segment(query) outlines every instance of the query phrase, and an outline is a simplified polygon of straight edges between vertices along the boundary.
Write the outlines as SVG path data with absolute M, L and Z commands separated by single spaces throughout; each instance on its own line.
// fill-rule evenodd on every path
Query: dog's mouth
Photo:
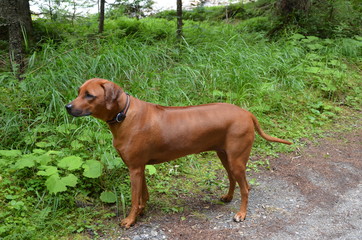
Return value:
M 76 117 L 88 116 L 92 114 L 92 112 L 86 111 L 84 111 L 80 109 L 76 109 L 71 105 L 73 104 L 67 104 L 65 107 L 68 113 L 73 116 Z
M 69 114 L 75 117 L 91 116 L 89 115 L 93 114 L 91 112 L 87 113 L 82 113 L 72 112 L 68 112 Z

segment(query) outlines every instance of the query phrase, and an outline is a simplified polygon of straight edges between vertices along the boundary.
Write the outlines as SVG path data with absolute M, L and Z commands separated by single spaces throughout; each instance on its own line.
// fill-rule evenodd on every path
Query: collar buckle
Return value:
M 118 113 L 114 120 L 119 123 L 120 122 L 121 122 L 126 118 L 126 114 L 122 111 L 123 112 Z

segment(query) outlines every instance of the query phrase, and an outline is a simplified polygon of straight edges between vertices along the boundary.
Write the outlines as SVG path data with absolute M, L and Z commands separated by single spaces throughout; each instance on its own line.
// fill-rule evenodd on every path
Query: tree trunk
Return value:
M 74 23 L 76 15 L 76 4 L 75 0 L 73 0 L 73 7 L 72 22 L 73 27 L 74 25 Z
M 99 20 L 99 28 L 98 33 L 102 33 L 104 29 L 104 20 L 105 4 L 105 0 L 100 0 L 100 5 Z
M 18 22 L 21 26 L 26 32 L 27 36 L 26 37 L 30 38 L 32 35 L 32 22 L 29 3 L 29 0 L 0 0 L 0 19 L 1 19 L 5 20 L 0 22 L 4 22 L 6 23 L 1 25 L 9 25 L 9 23 Z
M 5 20 L 6 26 L 8 28 L 9 48 L 9 56 L 14 73 L 15 72 L 18 79 L 21 80 L 21 74 L 23 74 L 25 69 L 24 56 L 24 46 L 28 46 L 29 38 L 32 34 L 32 25 L 30 12 L 29 1 L 27 0 L 0 0 L 0 18 Z
M 182 19 L 182 0 L 177 0 L 177 29 L 176 34 L 177 32 L 177 38 L 180 39 L 183 37 L 182 28 L 183 24 Z
M 17 6 L 17 13 L 20 20 L 22 26 L 25 27 L 26 31 L 27 34 L 29 39 L 31 38 L 33 30 L 32 26 L 32 22 L 30 9 L 29 0 L 17 0 L 18 5 Z

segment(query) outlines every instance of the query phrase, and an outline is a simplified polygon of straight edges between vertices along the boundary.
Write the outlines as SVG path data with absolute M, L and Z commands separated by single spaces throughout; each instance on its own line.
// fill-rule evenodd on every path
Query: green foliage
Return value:
M 22 154 L 20 150 L 0 150 L 0 154 L 1 156 L 10 157 L 16 157 Z
M 330 120 L 336 117 L 337 114 L 341 112 L 342 108 L 332 106 L 322 102 L 316 102 L 318 103 L 313 103 L 309 104 L 309 107 L 310 113 L 307 117 L 308 120 L 313 124 L 318 126 L 322 126 Z
M 117 199 L 115 194 L 113 192 L 105 191 L 101 193 L 100 198 L 103 202 L 108 203 L 115 203 Z
M 83 162 L 81 158 L 77 156 L 69 156 L 60 160 L 58 164 L 59 167 L 70 170 L 74 170 L 78 169 L 82 166 Z
M 350 37 L 362 34 L 362 10 L 360 2 L 353 0 L 341 0 L 319 1 L 304 0 L 299 2 L 285 1 L 281 4 L 277 5 L 276 12 L 279 17 L 273 16 L 272 19 L 275 27 L 268 33 L 272 36 L 283 33 L 284 29 L 297 27 L 297 31 L 305 35 L 311 35 L 323 38 Z
M 51 174 L 50 177 L 48 177 L 45 183 L 46 186 L 50 193 L 55 194 L 56 194 L 59 192 L 63 192 L 67 190 L 67 186 L 74 187 L 76 185 L 78 178 L 76 177 L 72 174 L 70 174 L 66 176 L 61 178 L 56 172 L 56 171 L 53 172 L 49 174 Z
M 151 41 L 155 41 L 168 38 L 174 35 L 174 24 L 166 20 L 160 19 L 151 18 L 138 20 L 130 18 L 121 17 L 114 19 L 109 19 L 105 24 L 105 35 L 109 35 L 117 38 L 121 38 L 129 36 L 137 37 L 139 40 L 148 42 Z
M 116 8 L 108 14 L 112 16 L 116 15 L 116 17 L 119 13 L 128 17 L 134 17 L 138 19 L 142 17 L 145 17 L 147 12 L 149 12 L 152 10 L 152 6 L 154 2 L 151 0 L 116 0 L 118 1 L 112 6 Z M 115 7 L 116 3 L 118 6 Z
M 59 23 L 40 18 L 35 21 L 33 21 L 33 25 L 34 37 L 36 41 L 40 41 L 44 42 L 48 39 L 50 39 L 55 42 L 60 42 L 65 39 L 63 35 L 62 37 L 62 33 L 64 33 L 68 25 L 64 24 L 59 25 Z
M 260 16 L 258 17 L 251 18 L 240 22 L 238 26 L 242 31 L 249 32 L 264 32 L 268 31 L 271 27 L 272 25 L 269 18 L 268 17 Z
M 152 175 L 153 175 L 157 173 L 157 172 L 156 168 L 152 165 L 147 165 L 146 168 L 151 176 Z
M 334 41 L 327 39 L 320 39 L 314 36 L 304 36 L 299 34 L 295 34 L 290 37 L 290 43 L 296 46 L 302 46 L 307 52 L 305 56 L 302 60 L 299 68 L 307 73 L 312 78 L 308 80 L 308 85 L 312 86 L 321 90 L 321 93 L 325 98 L 344 101 L 345 93 L 354 88 L 357 94 L 359 88 L 357 83 L 353 81 L 349 81 L 350 78 L 358 78 L 358 74 L 349 75 L 348 67 L 346 63 L 342 61 L 341 57 L 347 57 L 346 53 L 350 59 L 358 59 L 358 56 L 361 55 L 362 45 L 362 41 L 351 39 L 342 39 Z M 353 46 L 354 50 L 352 51 L 347 51 L 344 49 L 348 49 Z M 336 54 L 337 47 L 340 52 L 340 56 Z
M 201 8 L 194 12 L 193 18 L 200 17 L 204 18 L 203 22 L 186 20 L 184 27 L 185 38 L 181 44 L 175 40 L 175 23 L 161 18 L 132 19 L 111 15 L 106 20 L 105 33 L 98 36 L 94 34 L 97 27 L 96 17 L 78 20 L 73 24 L 47 21 L 39 19 L 34 22 L 41 40 L 29 57 L 28 69 L 22 82 L 17 81 L 12 72 L 3 72 L 0 76 L 1 95 L 0 116 L 0 196 L 0 238 L 11 239 L 59 238 L 90 231 L 95 237 L 101 229 L 110 228 L 103 222 L 117 214 L 124 216 L 130 200 L 130 185 L 127 168 L 112 147 L 112 136 L 104 123 L 90 117 L 74 118 L 68 115 L 63 106 L 76 96 L 78 87 L 88 78 L 101 77 L 114 81 L 135 97 L 158 104 L 178 106 L 214 102 L 229 102 L 248 109 L 257 116 L 266 132 L 297 142 L 299 138 L 311 136 L 332 121 L 338 119 L 346 107 L 360 109 L 362 89 L 360 83 L 360 70 L 362 59 L 362 36 L 345 37 L 344 30 L 330 39 L 307 33 L 298 28 L 284 32 L 281 39 L 269 42 L 264 35 L 271 27 L 266 9 L 270 9 L 270 1 L 265 0 L 239 6 L 240 12 L 233 15 L 234 21 L 214 21 L 225 17 L 225 8 L 217 14 L 218 9 Z M 151 196 L 150 203 L 167 212 L 181 212 L 184 206 L 178 195 L 191 193 L 198 194 L 208 201 L 215 199 L 215 194 L 223 194 L 228 185 L 225 172 L 214 154 L 202 154 L 187 157 L 171 163 L 146 166 L 146 174 Z M 279 144 L 269 144 L 257 137 L 252 158 L 248 165 L 249 171 L 256 171 L 261 168 L 268 168 L 268 156 L 276 156 L 277 151 L 291 151 L 292 147 Z
M 84 168 L 82 175 L 88 178 L 96 178 L 100 177 L 104 166 L 99 161 L 91 160 L 83 161 L 79 156 L 68 156 L 63 158 L 59 158 L 60 152 L 48 151 L 43 151 L 39 149 L 34 149 L 33 153 L 23 155 L 16 150 L 2 150 L 0 154 L 6 159 L 2 159 L 4 167 L 15 170 L 23 170 L 29 172 L 27 168 L 33 169 L 36 175 L 45 177 L 43 185 L 44 184 L 49 192 L 53 194 L 66 191 L 70 187 L 75 187 L 80 177 L 78 173 L 80 169 Z M 74 172 L 78 177 L 73 174 Z
M 89 178 L 98 178 L 100 175 L 101 177 L 103 167 L 101 163 L 97 161 L 93 160 L 87 160 L 83 166 L 82 166 L 84 169 L 83 175 Z
M 189 10 L 183 10 L 183 20 L 202 21 L 222 21 L 224 20 L 229 21 L 242 20 L 258 16 L 262 14 L 258 8 L 259 7 L 255 8 L 256 4 L 254 3 L 242 4 L 244 3 L 235 3 L 224 6 L 205 7 L 201 5 Z M 155 14 L 154 17 L 159 18 L 163 18 L 169 20 L 175 20 L 177 15 L 175 10 L 167 10 Z

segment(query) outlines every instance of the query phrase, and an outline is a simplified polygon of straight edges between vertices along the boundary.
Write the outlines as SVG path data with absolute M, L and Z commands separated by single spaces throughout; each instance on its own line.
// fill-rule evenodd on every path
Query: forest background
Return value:
M 76 96 L 78 87 L 88 78 L 99 77 L 114 81 L 135 97 L 158 104 L 179 106 L 218 102 L 229 102 L 250 110 L 258 117 L 265 131 L 279 137 L 291 140 L 295 143 L 292 147 L 271 144 L 257 138 L 248 168 L 253 171 L 269 167 L 268 156 L 275 156 L 280 152 L 293 150 L 301 145 L 300 139 L 316 136 L 342 115 L 361 110 L 362 80 L 362 3 L 358 0 L 262 0 L 250 2 L 242 1 L 221 6 L 206 7 L 207 1 L 195 1 L 193 9 L 183 10 L 181 0 L 177 1 L 178 10 L 152 11 L 152 0 L 120 0 L 111 5 L 103 1 L 79 1 L 63 0 L 31 1 L 32 4 L 41 4 L 39 12 L 30 12 L 28 0 L 0 0 L 0 7 L 0 116 L 0 238 L 5 239 L 39 239 L 80 238 L 105 236 L 128 211 L 130 200 L 128 170 L 112 147 L 112 138 L 106 125 L 93 118 L 73 118 L 66 113 L 64 105 Z M 186 157 L 173 162 L 147 167 L 147 178 L 151 195 L 150 205 L 166 213 L 182 211 L 182 202 L 178 202 L 178 195 L 197 191 L 215 193 L 227 189 L 227 179 L 213 152 Z M 100 12 L 88 15 L 79 14 L 79 9 L 99 3 Z M 251 184 L 256 184 L 254 179 L 250 179 Z

